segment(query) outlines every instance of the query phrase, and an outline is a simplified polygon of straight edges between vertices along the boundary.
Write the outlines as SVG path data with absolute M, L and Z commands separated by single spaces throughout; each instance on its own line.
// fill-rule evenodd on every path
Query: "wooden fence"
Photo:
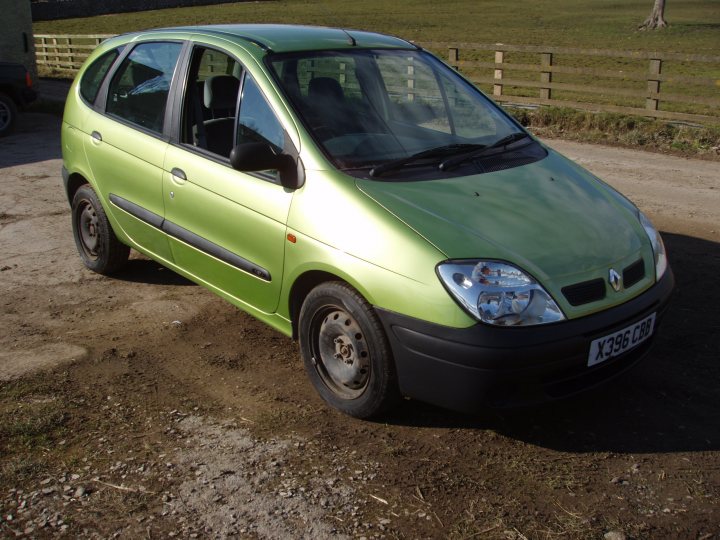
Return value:
M 422 43 L 427 48 L 446 57 L 448 63 L 490 94 L 496 101 L 516 104 L 565 106 L 578 109 L 624 113 L 679 121 L 720 123 L 720 56 L 693 54 L 507 45 L 503 44 L 447 43 Z
M 420 45 L 445 57 L 449 63 L 499 102 L 522 105 L 553 105 L 585 110 L 615 112 L 688 122 L 720 123 L 720 56 L 677 53 L 628 51 L 494 44 L 427 42 Z M 75 35 L 39 34 L 34 37 L 38 65 L 71 73 L 77 71 L 92 50 L 110 34 Z
M 103 40 L 113 36 L 112 34 L 90 34 L 86 35 L 50 34 L 36 34 L 34 38 L 37 64 L 52 69 L 74 73 L 78 70 L 89 55 Z

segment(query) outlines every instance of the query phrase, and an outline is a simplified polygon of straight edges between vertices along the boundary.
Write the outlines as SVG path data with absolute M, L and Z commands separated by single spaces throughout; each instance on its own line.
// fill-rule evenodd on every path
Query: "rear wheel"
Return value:
M 88 268 L 100 274 L 111 274 L 122 268 L 127 261 L 130 248 L 119 241 L 113 231 L 103 208 L 96 194 L 89 184 L 85 184 L 78 189 L 73 198 L 72 205 L 72 225 L 75 242 L 81 258 Z
M 13 132 L 17 116 L 17 107 L 11 98 L 6 94 L 0 92 L 0 137 L 7 135 Z
M 391 351 L 380 321 L 370 305 L 358 292 L 342 282 L 329 282 L 320 285 L 311 291 L 305 300 L 300 312 L 299 331 L 300 346 L 308 376 L 321 397 L 334 408 L 355 417 L 366 418 L 378 415 L 388 409 L 399 396 Z

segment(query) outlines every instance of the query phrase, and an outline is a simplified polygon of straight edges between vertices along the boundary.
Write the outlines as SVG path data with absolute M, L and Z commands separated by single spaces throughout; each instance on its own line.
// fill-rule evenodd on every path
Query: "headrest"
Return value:
M 227 75 L 210 76 L 205 82 L 204 87 L 204 104 L 207 109 L 235 109 L 239 88 L 239 80 L 233 76 Z
M 338 101 L 344 99 L 344 93 L 338 81 L 329 77 L 318 77 L 310 80 L 308 92 L 310 97 L 316 97 L 331 98 Z

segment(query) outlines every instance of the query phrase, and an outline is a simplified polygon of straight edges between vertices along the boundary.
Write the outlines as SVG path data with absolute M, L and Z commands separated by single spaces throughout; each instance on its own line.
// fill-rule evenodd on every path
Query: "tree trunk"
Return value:
M 667 24 L 664 18 L 665 0 L 655 0 L 653 8 L 650 15 L 648 17 L 638 28 L 642 30 L 649 30 L 665 28 Z

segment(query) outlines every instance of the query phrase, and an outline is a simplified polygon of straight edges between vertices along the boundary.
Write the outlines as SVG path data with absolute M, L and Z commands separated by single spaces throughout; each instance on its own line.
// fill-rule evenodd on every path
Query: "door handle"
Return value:
M 173 182 L 179 185 L 183 184 L 188 180 L 184 171 L 178 168 L 171 168 L 171 175 Z
M 102 135 L 97 131 L 92 131 L 91 136 L 93 143 L 97 143 L 95 144 L 102 142 Z

